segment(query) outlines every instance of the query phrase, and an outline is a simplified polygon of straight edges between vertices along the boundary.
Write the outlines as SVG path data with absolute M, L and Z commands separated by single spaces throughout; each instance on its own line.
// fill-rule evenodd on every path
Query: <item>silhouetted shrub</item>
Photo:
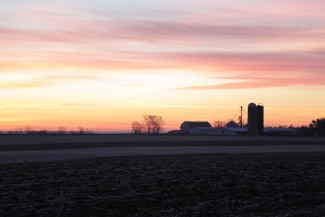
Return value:
M 311 131 L 314 135 L 321 136 L 325 136 L 325 118 L 318 118 L 320 119 L 312 120 L 312 121 L 309 127 L 311 130 Z

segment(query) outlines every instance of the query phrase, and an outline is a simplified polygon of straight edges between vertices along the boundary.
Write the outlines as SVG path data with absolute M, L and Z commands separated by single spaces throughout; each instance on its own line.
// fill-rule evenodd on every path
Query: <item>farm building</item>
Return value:
M 209 122 L 198 122 L 186 121 L 182 123 L 180 127 L 181 130 L 179 131 L 182 132 L 183 134 L 198 135 L 239 135 L 238 133 L 233 131 L 226 128 L 213 128 Z
M 182 133 L 184 133 L 188 134 L 190 129 L 199 127 L 212 128 L 211 124 L 209 122 L 193 121 L 186 121 L 182 123 L 180 127 L 180 131 L 181 129 Z
M 189 132 L 190 135 L 240 135 L 237 132 L 226 128 L 222 128 L 204 127 L 195 127 L 190 129 Z
M 225 128 L 238 128 L 239 126 L 239 124 L 238 124 L 232 120 L 233 121 L 228 122 L 225 126 L 227 127 Z

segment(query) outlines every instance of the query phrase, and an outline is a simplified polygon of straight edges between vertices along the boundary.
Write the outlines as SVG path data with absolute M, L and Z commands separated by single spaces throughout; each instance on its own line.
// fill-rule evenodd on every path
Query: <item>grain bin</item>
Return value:
M 257 107 L 255 103 L 250 103 L 248 106 L 248 134 L 252 135 L 256 135 L 257 133 Z
M 256 108 L 257 114 L 257 129 L 258 135 L 263 135 L 264 133 L 264 106 L 262 104 L 258 104 Z

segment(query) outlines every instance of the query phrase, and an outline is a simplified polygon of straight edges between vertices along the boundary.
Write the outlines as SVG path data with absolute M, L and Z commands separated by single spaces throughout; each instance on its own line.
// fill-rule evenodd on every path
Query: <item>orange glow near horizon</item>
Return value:
M 325 1 L 315 0 L 312 5 L 306 1 L 296 0 L 281 0 L 264 1 L 262 5 L 258 1 L 244 0 L 241 5 L 236 1 L 207 1 L 203 4 L 193 1 L 173 0 L 138 3 L 128 0 L 122 2 L 114 0 L 42 2 L 32 0 L 27 3 L 14 0 L 3 4 L 0 10 L 0 130 L 12 130 L 29 126 L 35 129 L 57 130 L 60 125 L 72 130 L 80 126 L 95 131 L 129 132 L 132 121 L 139 121 L 145 113 L 164 117 L 166 130 L 178 129 L 182 121 L 227 121 L 233 118 L 242 105 L 245 109 L 250 102 L 263 103 L 265 107 L 265 126 L 292 125 L 296 126 L 307 125 L 314 119 L 324 117 L 325 105 L 324 99 L 325 87 L 325 16 L 322 10 L 325 6 Z

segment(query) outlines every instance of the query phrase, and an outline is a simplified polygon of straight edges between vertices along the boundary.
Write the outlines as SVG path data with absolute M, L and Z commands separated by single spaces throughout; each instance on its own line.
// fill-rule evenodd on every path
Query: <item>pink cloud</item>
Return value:
M 296 76 L 299 78 L 303 76 L 312 76 L 318 79 L 324 77 L 324 70 L 325 66 L 324 55 L 318 51 L 312 52 L 300 52 L 256 53 L 188 53 L 184 52 L 180 53 L 134 52 L 113 52 L 106 56 L 94 55 L 90 53 L 64 52 L 57 52 L 41 53 L 39 57 L 32 57 L 26 60 L 22 59 L 4 60 L 0 61 L 0 71 L 5 71 L 19 69 L 36 69 L 63 69 L 70 68 L 87 70 L 96 69 L 111 69 L 130 70 L 135 71 L 153 69 L 185 69 L 218 75 L 251 76 L 266 75 Z
M 133 41 L 141 43 L 159 42 L 166 43 L 171 41 L 204 40 L 209 38 L 226 39 L 230 38 L 243 41 L 247 40 L 274 41 L 293 40 L 298 41 L 307 40 L 312 40 L 322 41 L 325 33 L 325 29 L 306 27 L 291 27 L 261 26 L 239 25 L 227 25 L 199 24 L 168 22 L 138 21 L 111 22 L 105 21 L 88 22 L 81 24 L 77 24 L 70 26 L 65 26 L 64 28 L 42 29 L 23 29 L 3 27 L 0 26 L 0 41 L 3 43 L 27 43 L 31 42 L 38 43 L 86 43 L 91 45 L 96 41 L 106 41 L 110 40 L 119 41 Z
M 142 58 L 148 61 L 158 61 L 162 65 L 177 68 L 195 69 L 198 71 L 207 71 L 219 73 L 221 72 L 238 74 L 239 75 L 250 73 L 254 75 L 269 73 L 276 74 L 291 73 L 295 74 L 304 73 L 311 73 L 315 75 L 320 74 L 318 75 L 324 74 L 325 63 L 324 58 L 322 55 L 311 53 L 288 52 L 266 53 L 220 53 L 201 53 L 152 53 L 142 56 Z
M 311 4 L 298 0 L 288 0 L 280 1 L 276 0 L 267 2 L 252 4 L 251 0 L 244 4 L 240 4 L 236 1 L 221 1 L 217 3 L 205 0 L 211 9 L 207 11 L 207 5 L 196 2 L 191 1 L 181 10 L 175 11 L 162 8 L 159 12 L 159 17 L 151 11 L 146 13 L 140 10 L 136 12 L 139 16 L 134 17 L 130 14 L 115 15 L 104 10 L 83 10 L 73 3 L 60 2 L 55 4 L 60 10 L 47 4 L 22 4 L 20 13 L 15 12 L 19 24 L 23 23 L 25 25 L 18 25 L 14 22 L 10 25 L 0 26 L 0 43 L 24 44 L 33 43 L 65 43 L 69 46 L 82 44 L 93 46 L 94 42 L 115 43 L 129 41 L 146 44 L 157 43 L 162 47 L 167 46 L 180 46 L 185 47 L 191 40 L 204 42 L 208 40 L 223 40 L 247 42 L 253 43 L 270 41 L 275 42 L 285 42 L 313 40 L 324 42 L 325 29 L 323 25 L 312 25 L 308 22 L 295 21 L 289 22 L 287 17 L 276 17 L 268 12 L 275 8 L 286 12 L 295 10 L 302 11 L 319 11 L 324 2 L 316 0 Z M 310 20 L 301 13 L 301 17 L 297 15 L 297 19 Z M 272 18 L 278 22 L 260 22 L 260 20 L 266 21 Z M 264 5 L 262 12 L 254 9 Z M 322 24 L 322 18 L 315 19 Z M 202 14 L 203 7 L 207 13 Z
M 176 88 L 179 90 L 201 90 L 222 89 L 246 89 L 267 88 L 276 87 L 299 86 L 308 86 L 321 85 L 325 85 L 325 80 L 317 78 L 296 78 L 274 77 L 269 77 L 229 77 L 226 79 L 231 79 L 236 82 L 232 82 L 221 84 L 214 85 L 196 86 L 186 87 Z M 226 77 L 222 77 L 223 80 Z
M 324 45 L 325 28 L 318 25 L 309 27 L 308 22 L 297 25 L 261 25 L 261 22 L 249 22 L 245 24 L 240 22 L 226 22 L 222 24 L 211 19 L 208 23 L 199 19 L 196 23 L 190 19 L 181 19 L 200 15 L 192 10 L 191 13 L 179 14 L 174 11 L 162 10 L 161 15 L 178 17 L 180 19 L 149 19 L 143 16 L 136 19 L 131 19 L 127 16 L 119 18 L 96 12 L 91 13 L 79 11 L 75 12 L 54 13 L 24 14 L 28 24 L 24 27 L 13 25 L 0 26 L 0 71 L 5 72 L 13 70 L 31 70 L 40 71 L 44 69 L 77 69 L 90 70 L 94 69 L 113 70 L 113 69 L 138 71 L 152 69 L 184 69 L 216 75 L 227 75 L 238 80 L 233 83 L 213 86 L 214 88 L 247 87 L 259 87 L 307 84 L 323 85 L 319 80 L 324 80 L 324 49 L 312 50 L 319 45 Z M 258 44 L 262 47 L 273 46 L 280 44 L 302 43 L 308 40 L 314 47 L 308 47 L 301 50 L 282 50 L 280 45 L 277 52 L 268 52 L 263 49 L 255 48 L 251 50 L 239 48 L 236 52 L 236 43 L 248 47 Z M 218 47 L 212 48 L 214 42 L 221 44 L 224 41 L 228 42 L 230 49 L 224 52 L 218 51 Z M 275 76 L 277 81 L 270 80 L 266 81 L 257 79 L 257 77 L 271 78 L 269 75 Z M 233 13 L 231 18 L 243 16 L 243 12 Z M 246 80 L 237 81 L 243 76 L 250 76 Z M 308 76 L 315 78 L 308 80 Z

